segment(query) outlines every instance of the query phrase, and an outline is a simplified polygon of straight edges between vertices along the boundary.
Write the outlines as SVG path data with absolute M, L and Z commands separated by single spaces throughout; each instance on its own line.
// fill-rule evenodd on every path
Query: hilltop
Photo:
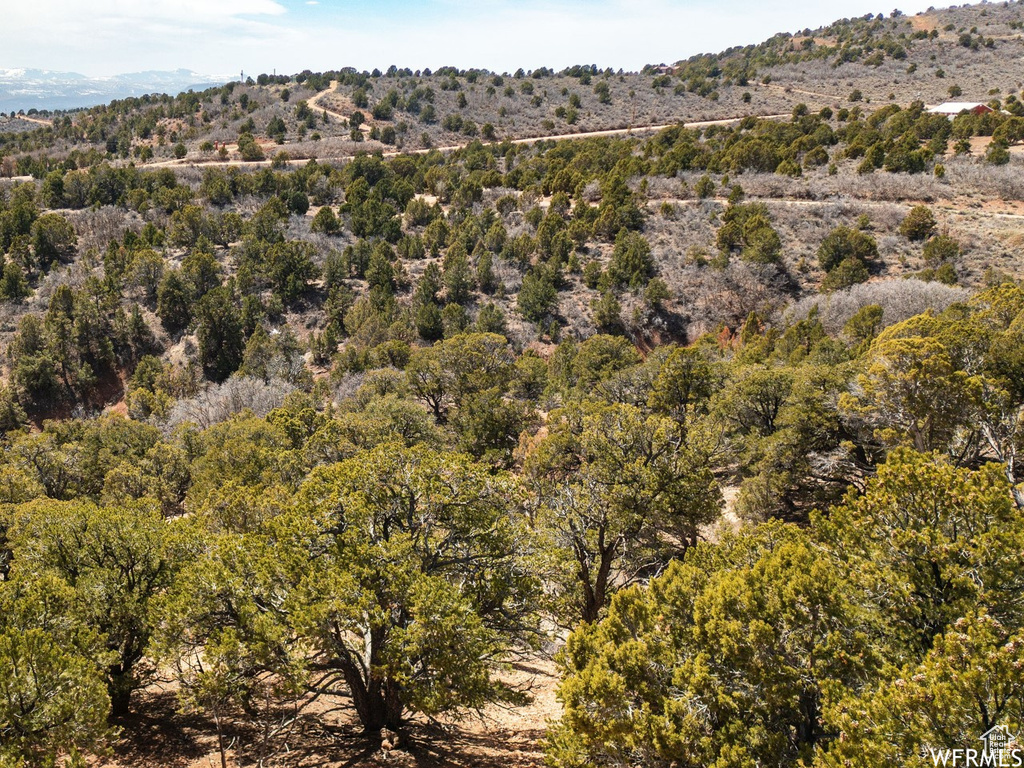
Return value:
M 937 103 L 951 98 L 982 102 L 1014 95 L 1021 86 L 1020 62 L 1024 54 L 1019 5 L 998 3 L 932 11 L 914 16 L 881 15 L 842 20 L 824 28 L 777 35 L 758 45 L 693 57 L 670 66 L 650 66 L 635 74 L 585 64 L 557 72 L 545 68 L 502 74 L 470 69 L 415 70 L 304 72 L 293 77 L 269 75 L 178 97 L 179 104 L 159 96 L 121 100 L 78 115 L 75 122 L 86 128 L 98 120 L 112 154 L 135 158 L 149 145 L 153 160 L 172 160 L 178 140 L 188 147 L 187 162 L 214 160 L 201 146 L 233 142 L 242 129 L 283 142 L 293 157 L 344 157 L 359 151 L 414 149 L 465 144 L 472 139 L 501 140 L 733 118 L 746 115 L 788 114 L 796 104 L 836 109 L 860 104 L 872 109 L 886 104 Z M 95 141 L 87 130 L 69 134 L 58 130 L 5 152 L 32 148 L 60 152 Z M 132 74 L 121 79 L 139 89 L 187 82 L 194 72 Z M 356 111 L 365 118 L 360 146 L 356 146 L 348 122 Z M 30 80 L 65 79 L 60 73 L 21 74 Z M 317 121 L 295 106 L 304 102 L 311 106 Z M 116 135 L 121 147 L 108 143 Z M 153 131 L 163 127 L 157 142 Z M 179 111 L 185 124 L 175 123 Z

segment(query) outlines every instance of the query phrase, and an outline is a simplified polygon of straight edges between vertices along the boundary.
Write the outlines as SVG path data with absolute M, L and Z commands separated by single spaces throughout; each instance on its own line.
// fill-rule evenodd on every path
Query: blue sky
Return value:
M 760 41 L 777 32 L 818 26 L 839 18 L 893 10 L 868 0 L 643 0 L 547 0 L 241 0 L 3 0 L 4 45 L 0 50 L 0 69 L 35 68 L 78 72 L 95 77 L 142 70 L 187 68 L 209 75 L 332 69 L 347 66 L 385 69 L 391 64 L 415 69 L 445 65 L 488 68 L 498 72 L 542 66 L 560 68 L 581 62 L 634 70 L 647 63 L 670 63 L 697 53 Z M 928 0 L 917 0 L 896 6 L 908 14 L 928 8 Z

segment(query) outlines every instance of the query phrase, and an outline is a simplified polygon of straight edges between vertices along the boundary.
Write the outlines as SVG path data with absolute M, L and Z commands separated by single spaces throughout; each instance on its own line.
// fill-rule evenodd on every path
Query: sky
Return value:
M 75 72 L 93 77 L 151 70 L 189 69 L 205 75 L 236 77 L 240 73 L 323 71 L 348 66 L 386 70 L 391 64 L 415 70 L 442 66 L 479 67 L 501 72 L 545 66 L 560 69 L 577 63 L 636 70 L 649 63 L 672 63 L 695 54 L 759 42 L 777 33 L 818 27 L 840 18 L 894 10 L 869 0 L 495 0 L 33 0 L 0 0 L 0 25 L 4 30 L 0 69 L 28 68 Z M 908 15 L 927 9 L 929 0 L 900 1 L 898 7 Z

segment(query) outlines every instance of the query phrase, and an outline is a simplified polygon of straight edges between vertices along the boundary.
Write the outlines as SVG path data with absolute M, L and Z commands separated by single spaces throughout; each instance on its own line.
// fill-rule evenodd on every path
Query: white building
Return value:
M 955 117 L 965 111 L 974 114 L 982 114 L 995 111 L 986 104 L 970 102 L 947 102 L 942 104 L 928 108 L 926 111 L 931 114 L 939 114 L 951 117 Z

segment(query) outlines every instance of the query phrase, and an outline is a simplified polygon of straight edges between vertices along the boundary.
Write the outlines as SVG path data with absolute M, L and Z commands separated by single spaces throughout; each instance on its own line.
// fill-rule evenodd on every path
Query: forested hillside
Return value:
M 742 767 L 932 765 L 929 750 L 964 749 L 997 725 L 1024 731 L 1024 589 L 1018 567 L 1024 544 L 1024 260 L 1023 111 L 1019 54 L 1024 7 L 1014 3 L 859 19 L 634 74 L 585 67 L 499 74 L 474 70 L 300 73 L 171 97 L 138 98 L 72 114 L 11 116 L 0 141 L 0 519 L 0 768 L 70 765 L 373 765 Z M 924 108 L 954 92 L 993 109 L 950 119 Z

